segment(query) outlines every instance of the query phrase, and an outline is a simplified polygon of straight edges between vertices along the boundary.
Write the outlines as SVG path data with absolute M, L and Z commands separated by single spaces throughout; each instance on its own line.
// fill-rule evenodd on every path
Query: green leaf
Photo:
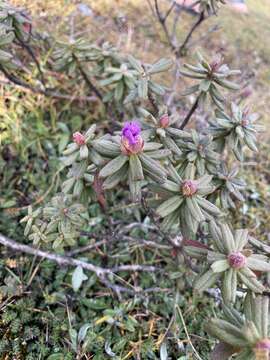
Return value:
M 200 196 L 196 195 L 196 199 L 201 208 L 202 208 L 206 211 L 212 214 L 217 216 L 221 215 L 221 213 L 220 209 L 213 204 L 207 200 L 203 198 Z
M 148 83 L 150 90 L 156 94 L 161 96 L 165 94 L 165 88 L 162 86 L 152 81 L 149 81 Z
M 82 145 L 80 148 L 80 158 L 81 160 L 86 159 L 87 159 L 89 153 L 87 145 Z
M 149 74 L 152 74 L 162 72 L 167 70 L 171 67 L 173 63 L 171 59 L 167 59 L 163 58 L 161 59 L 152 65 L 148 71 Z
M 147 155 L 153 159 L 159 160 L 162 159 L 166 158 L 171 155 L 171 151 L 167 149 L 162 149 L 164 150 L 159 150 L 155 151 L 147 152 Z
M 248 343 L 245 339 L 242 334 L 241 329 L 240 329 L 226 321 L 219 319 L 210 319 L 206 324 L 205 328 L 208 333 L 212 336 L 218 339 L 227 344 L 234 346 L 238 348 L 240 347 L 244 347 L 248 345 Z
M 56 353 L 51 355 L 46 359 L 49 360 L 65 360 L 65 355 L 62 353 Z
M 235 269 L 231 268 L 229 270 L 225 272 L 224 277 L 222 281 L 222 295 L 223 299 L 226 304 L 230 303 L 234 303 L 236 298 L 237 282 L 237 272 Z
M 181 93 L 182 96 L 187 96 L 192 94 L 198 91 L 199 89 L 199 85 L 195 85 L 193 86 L 192 86 L 188 88 L 182 92 Z
M 251 256 L 247 258 L 247 262 L 246 263 L 248 267 L 252 270 L 265 272 L 269 272 L 270 270 L 270 263 L 267 262 L 259 259 L 251 255 Z
M 199 291 L 197 292 L 202 292 L 206 290 L 216 283 L 220 276 L 220 273 L 214 273 L 211 268 L 211 270 L 209 270 L 201 276 L 198 276 L 194 282 L 193 284 L 194 290 Z
M 167 175 L 166 170 L 156 161 L 150 157 L 145 154 L 139 154 L 139 157 L 141 161 L 143 168 L 146 169 L 148 176 L 150 177 L 154 176 L 154 180 L 159 179 L 158 181 L 159 183 L 163 183 L 166 181 Z
M 146 78 L 144 78 L 138 81 L 138 96 L 143 99 L 147 99 L 148 97 L 148 82 Z
M 160 348 L 160 360 L 166 360 L 170 359 L 168 357 L 167 347 L 166 342 L 163 342 Z
M 187 197 L 186 200 L 187 207 L 188 207 L 191 213 L 195 220 L 196 220 L 199 222 L 206 220 L 200 208 L 197 203 L 195 198 L 193 196 L 191 197 Z
M 174 182 L 167 179 L 165 183 L 163 185 L 162 183 L 162 188 L 163 188 L 171 192 L 176 193 L 180 193 L 180 185 Z
M 116 101 L 120 101 L 122 99 L 124 92 L 124 83 L 121 81 L 117 83 L 117 85 L 114 90 L 114 97 Z
M 221 86 L 230 90 L 239 90 L 240 88 L 240 86 L 230 81 L 223 79 L 222 80 L 217 78 L 216 77 L 215 82 Z
M 82 268 L 81 266 L 77 266 L 72 275 L 72 286 L 74 291 L 77 292 L 81 286 L 83 281 L 87 280 L 88 278 L 84 273 Z
M 11 43 L 14 39 L 15 37 L 14 32 L 8 32 L 10 33 L 4 35 L 0 34 L 2 35 L 0 39 L 0 46 L 4 46 Z
M 128 157 L 122 154 L 110 161 L 102 168 L 99 174 L 100 177 L 104 178 L 108 176 L 112 175 L 116 172 L 121 169 L 128 160 Z
M 14 57 L 9 53 L 0 49 L 0 62 L 6 63 L 4 62 L 12 61 L 10 60 Z
M 143 150 L 146 151 L 154 151 L 160 149 L 162 146 L 162 144 L 155 142 L 145 142 Z
M 112 157 L 119 155 L 121 153 L 120 146 L 117 144 L 113 142 L 108 140 L 104 140 L 100 139 L 100 140 L 93 141 L 92 145 L 95 150 L 102 155 Z
M 229 224 L 221 224 L 220 226 L 223 242 L 224 240 L 224 245 L 228 253 L 229 254 L 234 251 L 239 249 L 236 249 L 235 244 L 234 238 L 230 228 L 228 225 Z
M 131 196 L 131 200 L 134 202 L 140 202 L 141 200 L 141 182 L 139 181 L 132 181 L 131 176 L 129 171 L 128 177 L 129 176 L 128 182 L 129 184 L 129 188 Z
M 108 176 L 104 181 L 102 185 L 103 189 L 106 190 L 114 188 L 120 182 L 125 180 L 128 171 L 128 167 L 126 163 L 120 170 L 119 170 L 112 175 Z
M 257 280 L 256 275 L 256 274 L 246 267 L 244 267 L 238 270 L 238 275 L 242 282 L 252 291 L 256 293 L 262 293 L 265 289 L 265 287 Z
M 170 214 L 174 211 L 179 208 L 182 203 L 184 199 L 178 195 L 176 195 L 165 201 L 156 209 L 156 212 L 159 216 L 164 217 L 165 217 Z
M 141 64 L 141 62 L 136 59 L 131 55 L 128 55 L 128 59 L 133 68 L 139 72 L 140 73 L 144 73 L 144 70 Z
M 229 269 L 229 264 L 227 260 L 227 259 L 216 260 L 211 266 L 211 268 L 215 274 L 216 273 L 227 271 L 225 270 Z
M 235 243 L 238 250 L 242 250 L 244 248 L 248 241 L 248 230 L 240 229 L 239 229 L 235 231 Z
M 81 327 L 78 334 L 78 341 L 79 343 L 83 341 L 84 341 L 85 338 L 87 333 L 88 329 L 91 328 L 91 324 L 89 323 L 87 323 L 82 326 Z
M 139 158 L 136 154 L 134 154 L 129 157 L 129 170 L 131 174 L 131 178 L 133 182 L 134 181 L 143 180 L 144 178 L 143 170 L 142 167 L 141 162 Z
M 167 136 L 166 137 L 162 139 L 162 142 L 165 146 L 166 147 L 170 150 L 173 152 L 171 153 L 177 154 L 175 155 L 181 156 L 182 152 L 181 150 L 176 143 L 171 137 Z
M 69 334 L 71 341 L 71 346 L 73 350 L 73 351 L 77 352 L 77 331 L 75 329 L 71 328 L 69 330 Z
M 204 92 L 207 92 L 208 91 L 211 84 L 211 81 L 210 81 L 206 79 L 204 80 L 203 80 L 200 82 L 199 89 L 200 90 Z
M 73 191 L 73 195 L 76 197 L 80 197 L 82 193 L 84 186 L 83 181 L 80 179 L 76 181 Z

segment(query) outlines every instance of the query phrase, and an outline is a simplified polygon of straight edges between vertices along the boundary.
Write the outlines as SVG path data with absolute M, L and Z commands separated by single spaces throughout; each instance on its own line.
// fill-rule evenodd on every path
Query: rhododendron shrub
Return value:
M 180 263 L 181 267 L 191 265 L 191 270 L 197 272 L 193 285 L 195 296 L 200 296 L 211 287 L 221 288 L 224 319 L 212 319 L 206 322 L 206 331 L 221 341 L 227 350 L 236 355 L 235 359 L 269 359 L 270 339 L 268 328 L 268 300 L 263 296 L 266 289 L 264 274 L 270 272 L 270 264 L 264 247 L 250 236 L 248 229 L 234 229 L 232 224 L 228 223 L 228 212 L 237 203 L 245 201 L 245 185 L 235 163 L 244 161 L 246 149 L 257 152 L 257 133 L 263 129 L 256 122 L 258 117 L 237 99 L 230 103 L 230 92 L 239 90 L 238 77 L 239 71 L 230 69 L 219 54 L 210 60 L 198 53 L 198 64 L 179 64 L 179 57 L 183 56 L 186 44 L 174 50 L 170 59 L 163 58 L 151 64 L 130 54 L 126 54 L 106 42 L 100 45 L 91 42 L 84 36 L 62 43 L 55 39 L 57 45 L 51 55 L 51 61 L 54 71 L 62 72 L 74 80 L 81 78 L 101 104 L 106 120 L 91 124 L 85 132 L 75 131 L 60 160 L 62 174 L 66 177 L 48 203 L 29 208 L 28 213 L 21 221 L 25 225 L 25 234 L 35 246 L 58 252 L 77 246 L 78 240 L 90 221 L 89 204 L 100 204 L 104 211 L 104 202 L 120 192 L 127 204 L 141 210 L 140 216 L 148 216 L 158 227 L 160 233 L 178 255 L 186 260 Z M 52 95 L 50 90 L 42 85 L 42 76 L 36 88 L 24 81 L 12 48 L 16 40 L 24 41 L 26 36 L 31 36 L 30 20 L 22 12 L 0 2 L 1 19 L 0 71 L 11 81 L 46 95 Z M 181 90 L 182 98 L 189 97 L 193 102 L 189 109 L 187 103 L 182 111 L 171 103 L 172 88 L 165 86 L 157 74 L 162 74 L 164 79 L 168 71 L 174 70 L 182 76 L 190 79 L 191 87 Z M 224 1 L 212 0 L 194 1 L 200 22 L 217 11 Z M 195 129 L 193 119 L 196 110 L 207 112 L 209 120 L 202 130 Z M 157 15 L 163 26 L 166 20 L 158 10 Z M 100 276 L 100 280 L 107 285 L 109 281 Z

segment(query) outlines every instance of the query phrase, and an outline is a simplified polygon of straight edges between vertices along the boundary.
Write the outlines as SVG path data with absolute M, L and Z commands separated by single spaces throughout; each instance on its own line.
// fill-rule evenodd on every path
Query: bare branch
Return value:
M 63 94 L 59 92 L 57 92 L 51 89 L 42 89 L 31 85 L 19 78 L 11 74 L 0 64 L 0 70 L 4 75 L 8 81 L 6 82 L 2 80 L 0 82 L 1 83 L 5 85 L 12 84 L 19 87 L 24 90 L 28 90 L 36 94 L 39 94 L 50 97 L 55 98 L 73 101 L 75 100 L 82 101 L 92 102 L 96 102 L 98 98 L 95 96 L 78 96 L 74 95 L 74 96 L 67 94 Z
M 125 265 L 117 266 L 111 269 L 104 268 L 79 260 L 70 257 L 59 255 L 41 250 L 37 249 L 27 245 L 21 244 L 0 234 L 0 244 L 1 244 L 16 251 L 23 252 L 32 255 L 47 259 L 55 262 L 60 265 L 65 266 L 80 266 L 85 269 L 95 273 L 99 278 L 109 274 L 113 274 L 114 272 L 129 271 L 148 271 L 152 272 L 158 270 L 154 266 L 132 265 Z
M 104 98 L 100 92 L 91 81 L 82 67 L 80 62 L 77 57 L 73 54 L 73 57 L 76 62 L 78 69 L 80 72 L 84 80 L 88 86 L 90 90 L 91 91 L 101 100 Z
M 191 28 L 182 44 L 181 44 L 176 53 L 176 56 L 179 57 L 183 55 L 184 55 L 184 51 L 186 50 L 187 46 L 188 43 L 191 38 L 193 33 L 200 25 L 205 19 L 205 16 L 203 11 L 202 10 L 198 19 Z
M 185 118 L 180 127 L 181 130 L 183 130 L 188 123 L 191 117 L 197 108 L 199 104 L 200 94 L 195 101 L 192 107 Z
M 43 73 L 41 69 L 40 64 L 35 55 L 34 52 L 30 46 L 26 43 L 18 36 L 16 36 L 16 38 L 21 46 L 26 50 L 33 60 L 36 65 L 37 68 L 39 73 L 42 84 L 45 86 L 45 81 Z

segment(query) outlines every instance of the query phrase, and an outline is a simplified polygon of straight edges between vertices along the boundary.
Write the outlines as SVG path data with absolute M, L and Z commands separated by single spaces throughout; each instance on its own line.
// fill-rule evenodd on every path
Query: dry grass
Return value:
M 270 0 L 248 0 L 249 15 L 238 14 L 225 7 L 222 8 L 218 17 L 213 17 L 203 25 L 201 29 L 194 38 L 195 40 L 214 25 L 219 25 L 222 30 L 211 34 L 210 39 L 201 43 L 202 51 L 209 55 L 222 50 L 232 66 L 242 69 L 253 89 L 249 102 L 255 105 L 255 110 L 260 112 L 267 120 L 270 111 L 268 107 L 270 100 L 269 84 L 270 76 L 269 60 L 270 56 L 270 44 L 268 40 L 270 36 Z M 154 19 L 146 0 L 85 0 L 84 3 L 94 10 L 95 17 L 75 17 L 75 25 L 92 37 L 96 38 L 98 34 L 98 40 L 108 39 L 120 46 L 123 51 L 131 52 L 148 62 L 163 56 L 170 56 L 170 51 L 159 25 Z M 74 0 L 11 0 L 14 4 L 27 7 L 40 21 L 47 32 L 53 31 L 55 35 L 61 34 L 69 24 L 78 2 Z M 193 19 L 189 16 L 185 16 L 179 26 L 178 34 L 180 39 Z M 159 1 L 163 7 L 167 7 L 167 0 Z

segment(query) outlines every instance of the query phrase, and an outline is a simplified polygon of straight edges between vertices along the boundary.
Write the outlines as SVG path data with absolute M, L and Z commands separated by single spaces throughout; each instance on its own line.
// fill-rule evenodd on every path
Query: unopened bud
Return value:
M 163 128 L 165 128 L 169 126 L 170 120 L 168 114 L 163 114 L 165 115 L 162 115 L 159 121 L 160 122 L 160 126 Z
M 182 185 L 182 191 L 183 195 L 188 197 L 194 195 L 197 191 L 197 185 L 195 181 L 191 180 L 185 180 Z
M 255 347 L 255 349 L 262 350 L 270 350 L 270 339 L 266 338 L 267 339 L 263 339 L 258 342 L 257 343 Z
M 73 135 L 73 141 L 79 146 L 80 146 L 85 144 L 85 139 L 84 135 L 79 132 L 75 132 Z
M 245 266 L 247 258 L 240 252 L 233 252 L 235 253 L 231 253 L 228 257 L 228 261 L 230 266 L 235 269 L 239 269 Z

